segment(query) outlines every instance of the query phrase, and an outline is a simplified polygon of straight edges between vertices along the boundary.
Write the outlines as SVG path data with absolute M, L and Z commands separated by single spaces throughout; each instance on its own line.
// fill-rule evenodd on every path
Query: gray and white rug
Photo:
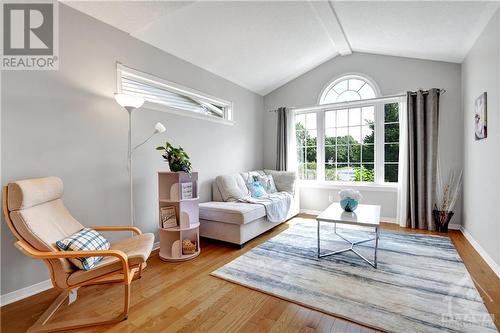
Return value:
M 337 316 L 377 329 L 390 332 L 498 332 L 469 274 L 449 238 L 443 237 L 381 231 L 378 259 L 378 269 L 372 268 L 351 252 L 319 259 L 317 255 L 316 223 L 310 220 L 299 220 L 293 222 L 287 230 L 213 272 L 214 276 L 276 296 L 314 309 Z M 344 248 L 347 244 L 334 236 L 332 225 L 325 224 L 322 228 L 322 251 Z M 371 237 L 369 231 L 337 228 L 338 232 L 353 240 Z M 360 252 L 371 259 L 373 255 L 373 243 L 366 243 L 359 247 Z

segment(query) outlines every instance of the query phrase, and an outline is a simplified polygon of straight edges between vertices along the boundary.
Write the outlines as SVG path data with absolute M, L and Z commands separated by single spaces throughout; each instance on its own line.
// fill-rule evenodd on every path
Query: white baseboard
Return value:
M 23 299 L 29 297 L 47 290 L 53 287 L 52 283 L 50 279 L 31 285 L 0 296 L 0 307 Z M 153 250 L 159 249 L 160 243 L 156 241 L 153 245 Z
M 0 296 L 0 307 L 23 299 L 39 293 L 47 290 L 53 287 L 52 283 L 50 279 L 22 288 Z
M 499 279 L 500 277 L 500 265 L 497 264 L 480 245 L 472 236 L 463 226 L 460 226 L 460 230 L 465 237 L 468 241 L 479 254 L 497 276 Z
M 455 230 L 461 230 L 462 226 L 459 224 L 449 224 L 448 227 L 448 229 Z
M 318 215 L 322 212 L 321 211 L 315 210 L 304 209 L 300 209 L 300 213 L 302 214 L 313 215 Z
M 380 221 L 382 222 L 394 224 L 398 224 L 399 226 L 399 224 L 396 218 L 386 217 L 380 217 Z

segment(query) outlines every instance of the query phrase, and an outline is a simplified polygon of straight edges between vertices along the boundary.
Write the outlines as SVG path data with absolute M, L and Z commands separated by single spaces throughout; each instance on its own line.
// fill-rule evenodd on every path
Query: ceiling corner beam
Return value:
M 338 53 L 343 56 L 352 54 L 352 50 L 343 28 L 339 20 L 336 12 L 332 3 L 328 0 L 324 1 L 318 1 L 310 0 L 309 3 L 320 23 L 323 27 L 334 45 L 335 48 Z

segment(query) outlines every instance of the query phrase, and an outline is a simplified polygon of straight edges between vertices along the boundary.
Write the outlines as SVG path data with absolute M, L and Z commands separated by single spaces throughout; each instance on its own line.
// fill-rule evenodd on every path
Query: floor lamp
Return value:
M 142 142 L 134 147 L 132 147 L 132 126 L 131 117 L 134 110 L 139 108 L 143 105 L 144 101 L 143 97 L 137 96 L 124 94 L 120 94 L 116 93 L 114 96 L 117 103 L 128 111 L 128 168 L 129 176 L 130 198 L 130 218 L 132 227 L 135 223 L 134 212 L 133 189 L 132 157 L 134 151 L 141 146 L 147 142 L 155 135 L 159 133 L 165 132 L 166 129 L 163 124 L 158 122 L 155 126 L 152 134 Z

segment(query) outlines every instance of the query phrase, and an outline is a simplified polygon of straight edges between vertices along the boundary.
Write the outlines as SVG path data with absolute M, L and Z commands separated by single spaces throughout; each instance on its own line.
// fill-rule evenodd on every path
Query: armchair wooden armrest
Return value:
M 91 228 L 97 231 L 131 231 L 135 233 L 137 235 L 141 235 L 142 233 L 140 229 L 136 227 L 130 226 L 92 226 L 89 228 Z
M 52 242 L 52 238 L 47 238 L 49 231 L 64 227 L 65 219 L 55 219 L 45 218 L 49 214 L 60 216 L 61 210 L 65 210 L 64 206 L 47 204 L 56 199 L 60 199 L 62 195 L 62 181 L 54 176 L 45 178 L 16 182 L 12 188 L 3 186 L 3 212 L 7 225 L 17 239 L 15 246 L 26 255 L 32 258 L 41 259 L 47 264 L 54 287 L 64 289 L 61 293 L 47 309 L 28 330 L 29 333 L 40 332 L 50 332 L 113 324 L 127 319 L 130 306 L 130 291 L 132 279 L 140 276 L 145 263 L 130 266 L 126 252 L 116 249 L 92 251 L 56 251 L 49 247 L 43 247 L 42 251 L 35 248 L 26 240 L 42 236 L 40 234 L 28 228 L 23 238 L 17 229 L 23 226 L 27 221 L 17 221 L 16 225 L 9 216 L 13 210 L 22 211 L 27 208 L 23 205 L 27 199 L 29 208 L 36 206 L 46 207 L 46 215 L 40 214 L 29 214 L 32 223 L 41 224 L 47 229 L 42 233 L 45 240 Z M 56 312 L 68 298 L 70 303 L 75 301 L 78 288 L 95 285 L 120 283 L 124 286 L 123 301 L 123 311 L 117 315 L 110 316 L 104 315 L 95 316 L 78 319 L 70 319 L 53 322 L 49 322 Z M 102 271 L 98 268 L 91 274 L 82 273 L 73 285 L 67 282 L 68 274 L 62 270 L 53 268 L 61 266 L 60 259 L 69 258 L 94 257 L 94 256 L 115 257 L 121 262 L 121 268 L 114 265 L 105 267 Z M 139 228 L 131 226 L 110 226 L 108 227 L 94 227 L 95 230 L 108 231 L 131 231 L 138 235 L 142 234 Z M 8 204 L 11 190 L 15 193 L 13 197 L 16 203 L 13 208 L 9 209 Z M 31 191 L 38 194 L 36 196 L 30 195 Z M 116 263 L 113 259 L 112 263 Z
M 81 251 L 61 251 L 53 252 L 43 251 L 39 251 L 33 248 L 28 244 L 21 241 L 15 242 L 15 246 L 19 249 L 24 253 L 29 256 L 36 259 L 45 259 L 68 258 L 88 257 L 101 256 L 109 256 L 118 258 L 121 262 L 122 266 L 122 270 L 124 277 L 124 283 L 130 283 L 130 272 L 128 262 L 128 258 L 126 254 L 122 251 L 118 250 L 103 250 Z

